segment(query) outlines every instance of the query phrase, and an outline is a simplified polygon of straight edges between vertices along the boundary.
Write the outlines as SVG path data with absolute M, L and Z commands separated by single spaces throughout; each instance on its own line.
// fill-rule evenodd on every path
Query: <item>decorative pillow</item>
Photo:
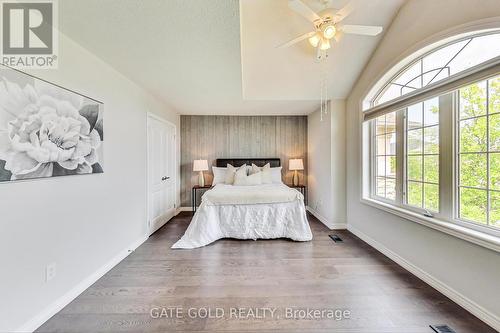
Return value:
M 259 185 L 262 184 L 262 172 L 258 172 L 250 175 L 246 175 L 246 172 L 245 172 L 238 170 L 235 175 L 234 180 L 234 185 L 241 186 Z
M 246 177 L 247 171 L 247 166 L 245 165 L 243 165 L 238 168 L 236 168 L 230 164 L 227 164 L 225 179 L 224 183 L 232 185 L 234 183 L 236 171 L 237 172 L 243 173 Z
M 254 164 L 252 164 L 252 169 L 250 173 L 251 175 L 256 173 L 261 172 L 261 178 L 262 184 L 271 184 L 272 182 L 271 172 L 271 168 L 269 163 L 268 163 L 262 167 L 259 167 Z
M 227 172 L 227 168 L 212 166 L 213 177 L 214 175 L 212 183 L 213 186 L 220 183 L 225 183 L 226 174 Z
M 275 168 L 270 168 L 271 178 L 271 182 L 274 184 L 279 184 L 283 183 L 282 178 L 282 172 L 281 174 L 282 167 L 273 167 Z

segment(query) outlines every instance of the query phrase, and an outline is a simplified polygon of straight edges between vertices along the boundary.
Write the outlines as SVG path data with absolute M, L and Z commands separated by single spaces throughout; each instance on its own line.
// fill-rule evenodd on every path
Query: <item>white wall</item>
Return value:
M 316 111 L 308 116 L 308 210 L 330 228 L 345 228 L 346 216 L 345 149 L 345 100 L 331 100 L 330 105 L 330 111 L 323 115 L 323 121 L 321 121 L 320 110 Z
M 369 240 L 375 241 L 381 247 L 396 254 L 408 263 L 448 288 L 451 294 L 460 295 L 454 300 L 459 300 L 491 324 L 498 325 L 500 313 L 500 289 L 497 284 L 500 274 L 500 258 L 499 254 L 468 242 L 368 206 L 360 202 L 361 161 L 360 156 L 360 113 L 362 99 L 381 74 L 395 64 L 402 55 L 407 55 L 423 45 L 418 44 L 436 34 L 440 34 L 453 27 L 484 18 L 500 16 L 500 6 L 498 0 L 411 0 L 404 5 L 388 30 L 381 43 L 358 80 L 347 101 L 348 132 L 347 139 L 348 223 L 350 230 L 355 230 Z
M 32 71 L 36 76 L 104 102 L 104 174 L 75 176 L 0 184 L 0 331 L 11 331 L 21 328 L 29 329 L 37 326 L 57 305 L 56 301 L 69 292 L 77 290 L 80 283 L 112 260 L 123 257 L 129 249 L 144 240 L 147 232 L 146 207 L 146 114 L 150 111 L 176 124 L 179 130 L 179 116 L 105 63 L 66 37 L 61 36 L 58 70 Z M 57 276 L 49 282 L 45 283 L 45 266 L 53 262 L 57 263 Z

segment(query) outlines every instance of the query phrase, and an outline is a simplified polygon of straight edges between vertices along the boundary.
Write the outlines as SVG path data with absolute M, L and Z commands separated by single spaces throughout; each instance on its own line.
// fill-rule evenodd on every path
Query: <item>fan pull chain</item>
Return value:
M 320 63 L 321 68 L 320 69 L 320 121 L 323 121 L 323 116 L 327 114 L 329 110 L 328 95 L 328 82 L 327 69 L 327 65 L 326 61 L 328 57 L 326 50 L 318 60 Z

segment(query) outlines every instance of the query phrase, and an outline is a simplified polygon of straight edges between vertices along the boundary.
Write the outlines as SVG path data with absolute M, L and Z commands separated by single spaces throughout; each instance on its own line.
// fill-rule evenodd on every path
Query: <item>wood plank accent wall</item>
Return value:
M 301 184 L 305 184 L 307 177 L 307 116 L 198 116 L 182 115 L 180 119 L 181 151 L 181 207 L 191 207 L 191 186 L 197 183 L 197 173 L 192 171 L 192 164 L 194 159 L 207 159 L 209 166 L 215 165 L 215 158 L 266 158 L 276 157 L 281 158 L 285 183 L 292 183 L 292 172 L 288 170 L 288 160 L 294 158 L 303 158 L 305 171 L 299 173 Z M 213 177 L 211 170 L 205 173 L 205 182 L 211 184 Z

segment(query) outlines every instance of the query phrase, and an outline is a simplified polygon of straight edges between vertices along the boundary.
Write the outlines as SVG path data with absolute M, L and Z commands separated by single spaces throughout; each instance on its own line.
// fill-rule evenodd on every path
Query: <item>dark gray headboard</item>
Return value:
M 260 167 L 264 166 L 265 164 L 269 163 L 271 167 L 277 167 L 281 166 L 281 162 L 279 158 L 234 158 L 230 159 L 216 159 L 216 167 L 226 167 L 228 163 L 234 166 L 238 167 L 245 164 L 249 165 L 254 164 Z

